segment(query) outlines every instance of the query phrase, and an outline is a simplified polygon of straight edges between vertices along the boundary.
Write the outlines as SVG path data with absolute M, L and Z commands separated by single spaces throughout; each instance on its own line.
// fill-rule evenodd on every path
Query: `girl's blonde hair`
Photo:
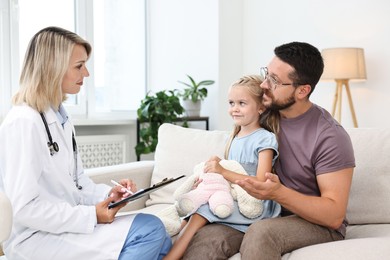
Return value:
M 262 107 L 264 107 L 262 103 L 263 99 L 263 90 L 260 86 L 263 81 L 261 77 L 257 75 L 245 75 L 238 80 L 232 84 L 230 88 L 233 88 L 238 86 L 245 87 L 250 94 L 258 103 Z M 279 130 L 279 113 L 276 111 L 267 110 L 259 115 L 259 125 L 267 130 L 277 134 Z M 241 126 L 235 125 L 232 133 L 227 144 L 225 151 L 225 158 L 228 158 L 228 155 L 232 141 L 236 135 L 241 131 Z
M 13 104 L 17 104 L 26 103 L 35 109 L 39 112 L 43 112 L 50 106 L 57 108 L 67 98 L 62 92 L 62 80 L 68 68 L 72 52 L 75 45 L 82 45 L 85 49 L 89 58 L 92 49 L 89 43 L 76 34 L 64 29 L 56 27 L 47 27 L 36 33 L 29 43 L 24 60 L 20 80 L 20 89 L 13 98 Z

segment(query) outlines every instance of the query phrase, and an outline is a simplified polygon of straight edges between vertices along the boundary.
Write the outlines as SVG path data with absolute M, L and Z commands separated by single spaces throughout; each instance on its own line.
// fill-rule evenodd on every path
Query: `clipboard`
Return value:
M 153 185 L 152 186 L 145 189 L 142 189 L 134 193 L 134 194 L 119 201 L 110 203 L 108 207 L 110 209 L 115 207 L 123 203 L 125 203 L 136 200 L 148 194 L 166 186 L 167 185 L 176 181 L 184 177 L 185 177 L 185 175 L 181 175 L 181 176 L 174 178 L 165 178 L 160 182 Z

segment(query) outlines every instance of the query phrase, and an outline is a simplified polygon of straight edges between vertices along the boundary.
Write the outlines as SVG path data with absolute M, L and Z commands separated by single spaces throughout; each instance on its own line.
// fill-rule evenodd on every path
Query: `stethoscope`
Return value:
M 50 130 L 48 126 L 48 124 L 44 115 L 44 113 L 40 112 L 41 117 L 44 124 L 49 141 L 47 143 L 49 150 L 51 156 L 52 156 L 57 152 L 59 152 L 59 147 L 57 143 L 58 142 L 53 142 L 53 141 Z M 80 191 L 82 188 L 81 184 L 79 186 L 78 175 L 77 161 L 78 153 L 77 144 L 75 138 L 73 130 L 72 133 L 72 138 L 73 152 L 75 165 L 74 170 L 74 181 L 76 186 Z

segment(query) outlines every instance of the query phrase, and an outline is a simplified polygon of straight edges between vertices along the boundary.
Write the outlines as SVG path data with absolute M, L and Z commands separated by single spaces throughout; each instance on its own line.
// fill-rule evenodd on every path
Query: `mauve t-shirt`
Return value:
M 281 117 L 280 124 L 280 131 L 278 136 L 279 148 L 279 158 L 275 164 L 275 169 L 280 180 L 285 186 L 307 195 L 320 196 L 320 191 L 315 176 L 348 168 L 355 167 L 355 159 L 352 144 L 349 136 L 343 127 L 324 109 L 314 104 L 307 112 L 297 117 L 288 119 Z M 341 233 L 345 233 L 344 227 L 340 229 Z

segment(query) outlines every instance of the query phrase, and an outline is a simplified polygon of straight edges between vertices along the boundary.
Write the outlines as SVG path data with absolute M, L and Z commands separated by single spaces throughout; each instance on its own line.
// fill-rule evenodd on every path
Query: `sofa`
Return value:
M 387 159 L 390 154 L 390 129 L 376 129 L 352 128 L 347 130 L 351 138 L 354 148 L 356 163 L 347 211 L 347 217 L 350 224 L 347 229 L 346 239 L 342 241 L 332 242 L 305 247 L 283 255 L 282 260 L 311 260 L 370 259 L 390 259 L 390 163 Z M 141 161 L 120 165 L 88 170 L 88 173 L 95 181 L 109 183 L 110 179 L 130 178 L 136 181 L 138 188 L 147 187 L 167 177 L 176 177 L 183 174 L 188 175 L 192 174 L 193 166 L 202 161 L 206 160 L 213 155 L 223 157 L 225 146 L 229 136 L 229 132 L 223 131 L 210 131 L 186 128 L 170 124 L 165 124 L 160 127 L 158 135 L 158 143 L 153 161 Z M 121 215 L 130 212 L 144 212 L 157 214 L 168 207 L 174 202 L 172 194 L 185 180 L 180 180 L 152 193 L 147 197 L 128 204 L 122 211 Z M 239 260 L 241 255 L 237 254 L 229 259 L 234 260 Z
M 346 240 L 326 243 L 305 247 L 283 255 L 282 260 L 338 260 L 342 259 L 367 260 L 377 260 L 390 259 L 390 162 L 387 161 L 390 154 L 390 129 L 374 129 L 352 128 L 347 130 L 352 140 L 356 160 L 356 164 L 347 211 L 347 217 L 350 224 L 347 228 Z M 124 178 L 130 178 L 136 182 L 138 188 L 145 188 L 166 178 L 192 174 L 193 167 L 198 163 L 207 159 L 213 155 L 223 156 L 229 132 L 225 131 L 210 131 L 186 128 L 170 124 L 163 124 L 159 129 L 158 137 L 159 141 L 155 152 L 154 161 L 141 161 L 86 170 L 87 174 L 96 182 L 110 184 L 111 179 L 118 180 Z M 172 193 L 186 180 L 182 179 L 129 204 L 121 210 L 119 214 L 126 214 L 140 212 L 158 214 L 174 203 Z M 230 257 L 230 260 L 240 260 L 240 253 Z

